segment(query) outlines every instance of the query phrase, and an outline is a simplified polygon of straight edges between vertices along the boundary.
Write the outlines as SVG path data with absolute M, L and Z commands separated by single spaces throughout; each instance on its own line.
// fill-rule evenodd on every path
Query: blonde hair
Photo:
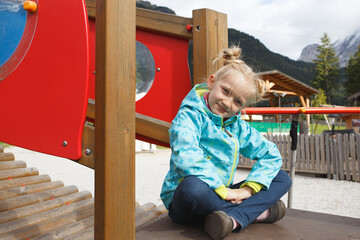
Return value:
M 248 101 L 246 105 L 254 104 L 255 103 L 266 99 L 265 96 L 267 91 L 265 82 L 261 79 L 260 75 L 256 73 L 243 61 L 239 59 L 242 51 L 241 48 L 233 46 L 229 48 L 221 50 L 220 55 L 212 62 L 214 63 L 220 61 L 221 65 L 223 65 L 215 74 L 215 80 L 220 79 L 224 77 L 232 72 L 239 73 L 242 75 L 249 85 L 249 90 L 252 91 L 251 96 Z

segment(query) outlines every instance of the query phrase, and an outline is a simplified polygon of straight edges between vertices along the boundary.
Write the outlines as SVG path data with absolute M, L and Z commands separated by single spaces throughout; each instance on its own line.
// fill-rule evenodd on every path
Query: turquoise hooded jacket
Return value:
M 253 128 L 246 122 L 240 119 L 240 113 L 225 120 L 218 115 L 212 113 L 207 107 L 203 98 L 203 94 L 208 91 L 206 84 L 199 84 L 194 87 L 184 99 L 169 131 L 170 143 L 172 152 L 170 162 L 170 168 L 164 180 L 160 196 L 166 208 L 169 208 L 175 190 L 185 176 L 195 175 L 208 184 L 210 188 L 220 195 L 218 190 L 226 188 L 233 183 L 234 176 L 239 159 L 239 154 L 256 161 L 245 182 L 253 182 L 261 184 L 264 189 L 268 189 L 270 184 L 279 171 L 282 165 L 282 158 L 275 144 L 269 141 Z

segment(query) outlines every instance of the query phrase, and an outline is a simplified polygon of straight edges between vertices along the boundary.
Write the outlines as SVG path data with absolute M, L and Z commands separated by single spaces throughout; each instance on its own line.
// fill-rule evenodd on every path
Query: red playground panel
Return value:
M 171 122 L 178 110 L 183 99 L 191 89 L 191 81 L 188 63 L 188 52 L 189 40 L 169 36 L 145 31 L 137 29 L 136 34 L 136 40 L 146 46 L 150 51 L 154 59 L 156 71 L 155 78 L 151 87 L 145 96 L 136 102 L 136 112 L 147 116 L 162 120 L 167 122 Z M 95 78 L 93 73 L 95 70 L 95 47 L 91 47 L 90 50 L 90 75 L 89 98 L 95 99 Z M 95 46 L 95 21 L 91 18 L 89 22 L 90 28 L 90 46 Z
M 18 46 L 15 46 L 14 54 L 0 66 L 0 72 L 6 73 L 5 78 L 0 79 L 0 100 L 4 115 L 0 119 L 0 141 L 40 152 L 73 159 L 78 159 L 82 156 L 81 147 L 83 125 L 85 121 L 88 98 L 95 99 L 95 21 L 91 19 L 90 24 L 86 13 L 85 0 L 64 1 L 61 9 L 72 9 L 65 14 L 58 10 L 51 1 L 38 1 L 36 13 L 25 13 L 21 6 L 22 15 L 26 14 L 26 20 L 24 33 L 29 32 L 34 35 L 23 34 Z M 146 58 L 151 59 L 151 65 L 146 62 L 141 70 L 137 64 L 137 76 L 142 75 L 150 76 L 150 82 L 141 83 L 140 96 L 136 104 L 136 111 L 144 115 L 169 122 L 174 118 L 182 100 L 191 88 L 191 82 L 188 64 L 188 52 L 189 40 L 145 31 L 137 29 L 137 42 L 148 51 Z M 26 47 L 22 52 L 24 57 L 19 59 L 18 49 Z M 10 72 L 6 68 L 10 62 L 13 67 Z M 9 26 L 9 22 L 1 23 Z M 143 62 L 140 54 L 139 62 Z M 9 32 L 13 27 L 7 27 Z M 13 65 L 17 61 L 19 65 Z
M 28 19 L 37 16 L 36 30 L 29 48 L 21 62 L 14 71 L 0 81 L 0 98 L 2 115 L 0 119 L 0 141 L 37 151 L 72 159 L 78 159 L 82 156 L 81 147 L 82 131 L 85 119 L 88 95 L 89 61 L 88 19 L 84 0 L 62 1 L 61 10 L 55 6 L 53 1 L 38 1 L 37 13 L 28 13 Z M 69 10 L 64 13 L 63 9 Z
M 137 30 L 136 35 L 137 41 L 138 41 L 146 45 L 154 56 L 155 65 L 157 70 L 155 74 L 154 82 L 151 88 L 145 96 L 136 102 L 136 112 L 148 116 L 168 122 L 171 122 L 175 116 L 180 106 L 183 99 L 191 89 L 191 83 L 190 74 L 188 66 L 188 50 L 189 40 L 177 38 Z

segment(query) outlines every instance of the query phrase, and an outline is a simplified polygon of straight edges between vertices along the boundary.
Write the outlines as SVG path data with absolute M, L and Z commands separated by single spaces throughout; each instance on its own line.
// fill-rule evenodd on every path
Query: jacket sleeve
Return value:
M 213 163 L 204 157 L 204 153 L 200 146 L 202 120 L 200 112 L 189 109 L 185 107 L 180 109 L 177 115 L 173 121 L 170 130 L 169 129 L 170 144 L 172 151 L 170 164 L 170 168 L 178 174 L 182 178 L 191 175 L 195 175 L 208 184 L 220 197 L 225 198 L 227 193 L 220 178 L 216 173 L 215 167 Z
M 240 151 L 243 156 L 257 161 L 253 166 L 251 171 L 245 181 L 246 182 L 253 182 L 258 183 L 263 185 L 265 189 L 268 189 L 273 179 L 278 173 L 282 165 L 282 158 L 280 153 L 276 145 L 272 142 L 268 140 L 263 136 L 255 129 L 249 126 L 247 123 L 243 122 L 241 128 L 239 139 L 240 147 Z

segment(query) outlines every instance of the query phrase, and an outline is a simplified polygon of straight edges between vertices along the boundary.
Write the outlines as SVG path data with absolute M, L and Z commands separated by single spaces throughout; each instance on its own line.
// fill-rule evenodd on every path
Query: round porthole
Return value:
M 143 98 L 147 93 L 150 89 L 154 81 L 155 75 L 155 64 L 154 59 L 151 52 L 150 51 L 145 45 L 140 42 L 136 41 L 136 101 L 137 101 Z
M 0 64 L 0 81 L 14 71 L 21 62 L 26 54 L 31 44 L 35 32 L 37 21 L 37 12 L 31 14 L 26 12 L 22 6 L 23 1 L 19 0 L 2 0 L 0 3 Z M 37 3 L 37 0 L 33 1 Z

